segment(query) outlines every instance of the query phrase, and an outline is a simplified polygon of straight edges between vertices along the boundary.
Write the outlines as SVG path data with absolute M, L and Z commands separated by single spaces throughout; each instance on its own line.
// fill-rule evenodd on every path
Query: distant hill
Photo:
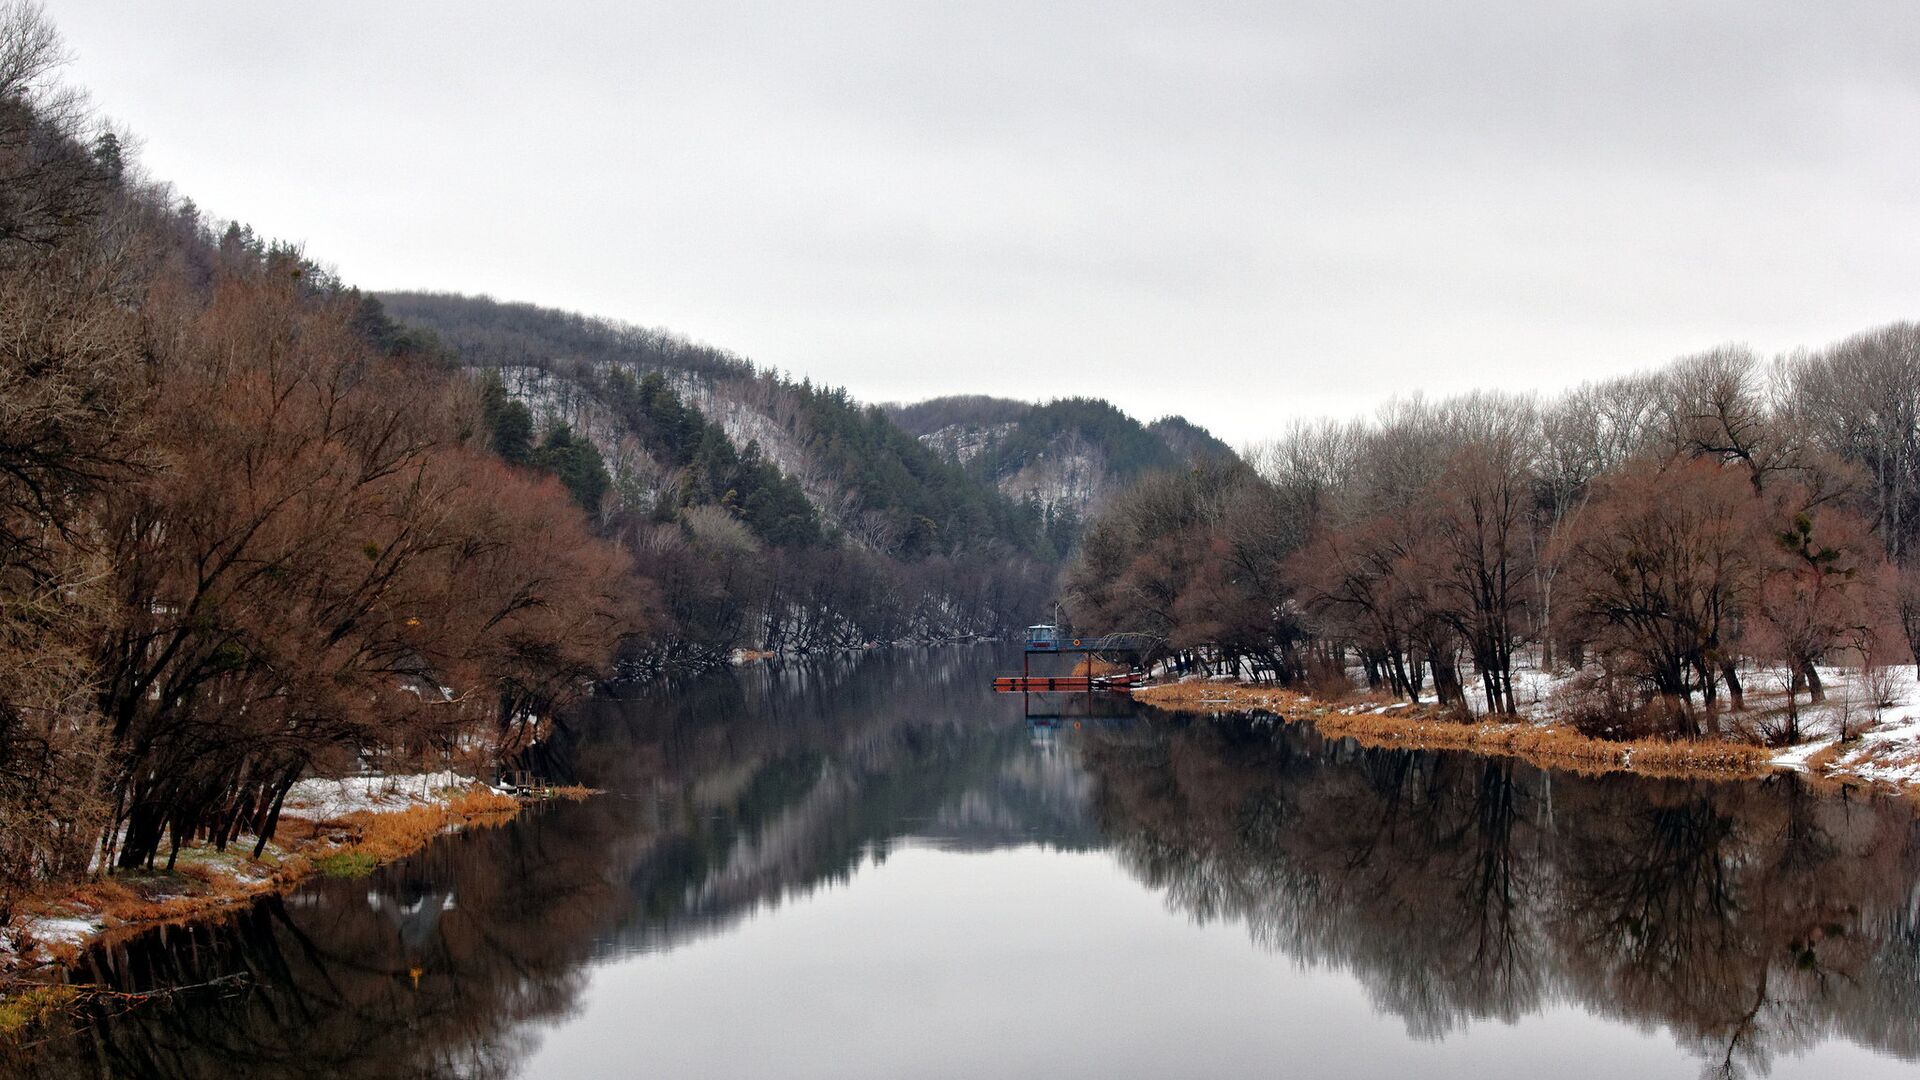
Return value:
M 1237 454 L 1230 446 L 1206 429 L 1180 416 L 1170 415 L 1155 420 L 1147 426 L 1149 431 L 1158 437 L 1189 465 L 1204 460 L 1228 460 L 1237 458 Z
M 899 425 L 1011 499 L 1037 507 L 1044 526 L 1058 543 L 1069 540 L 1089 511 L 1147 471 L 1180 467 L 1204 458 L 1234 458 L 1232 449 L 1201 427 L 1179 416 L 1168 416 L 1144 425 L 1103 399 L 1067 398 L 1039 404 L 968 394 L 884 407 Z
M 444 293 L 394 292 L 378 296 L 388 315 L 411 329 L 433 333 L 461 365 L 496 374 L 505 393 L 528 408 L 539 431 L 563 424 L 593 446 L 607 466 L 614 498 L 624 510 L 648 512 L 672 501 L 725 503 L 730 493 L 755 505 L 733 508 L 764 537 L 812 537 L 818 528 L 880 553 L 901 558 L 1007 550 L 1053 559 L 1067 555 L 1088 512 L 1142 474 L 1234 452 L 1203 428 L 1174 415 L 1143 424 L 1102 399 L 1070 398 L 1038 404 L 980 395 L 952 396 L 903 405 L 867 406 L 845 392 L 765 371 L 737 354 L 662 331 L 526 304 Z M 792 491 L 802 492 L 819 525 L 793 504 Z M 724 453 L 712 444 L 718 436 L 730 444 Z M 658 386 L 640 385 L 650 373 Z
M 1020 504 L 898 425 L 879 409 L 856 402 L 844 390 L 788 379 L 734 354 L 669 333 L 527 304 L 445 293 L 391 292 L 377 297 L 391 319 L 434 334 L 460 364 L 496 374 L 507 395 L 526 406 L 541 430 L 563 423 L 595 447 L 611 475 L 612 491 L 624 510 L 646 512 L 675 496 L 722 502 L 732 493 L 724 479 L 771 467 L 802 493 L 828 532 L 884 555 L 911 560 L 933 555 L 990 555 L 998 550 L 1057 557 L 1034 507 Z M 786 486 L 769 479 L 762 483 L 765 525 L 755 530 L 805 538 L 813 534 L 804 514 L 787 505 Z M 720 469 L 689 470 L 729 456 Z M 713 441 L 721 436 L 731 445 L 723 452 Z

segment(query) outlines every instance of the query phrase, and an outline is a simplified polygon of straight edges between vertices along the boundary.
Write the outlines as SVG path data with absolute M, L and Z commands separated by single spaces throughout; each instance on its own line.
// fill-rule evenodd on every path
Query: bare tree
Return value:
M 1920 499 L 1920 324 L 1904 322 L 1863 333 L 1787 367 L 1788 397 L 1797 414 L 1824 449 L 1862 465 L 1872 476 L 1872 517 L 1887 554 L 1903 560 L 1911 547 L 1916 525 L 1916 501 Z
M 107 770 L 92 693 L 91 644 L 110 622 L 107 583 L 114 569 L 94 544 L 93 519 L 109 486 L 133 473 L 139 456 L 137 326 L 123 286 L 140 253 L 109 215 L 100 178 L 78 136 L 83 113 L 53 79 L 65 52 L 38 4 L 0 4 L 0 925 L 19 895 L 38 881 L 85 871 L 91 834 L 103 823 L 102 778 Z
M 1871 657 L 1891 614 L 1884 599 L 1894 591 L 1867 530 L 1844 513 L 1814 508 L 1794 513 L 1763 553 L 1753 621 L 1756 645 L 1788 669 L 1789 681 L 1786 723 L 1776 736 L 1789 745 L 1799 739 L 1797 691 L 1807 688 L 1812 704 L 1825 700 L 1817 665 L 1842 646 L 1854 647 Z
M 1595 644 L 1600 660 L 1646 682 L 1658 707 L 1651 722 L 1682 734 L 1695 734 L 1690 693 L 1708 688 L 1719 656 L 1754 588 L 1756 562 L 1765 542 L 1762 508 L 1746 476 L 1702 458 L 1666 464 L 1644 459 L 1606 481 L 1580 525 L 1565 541 L 1574 602 L 1565 615 L 1579 624 L 1578 634 Z

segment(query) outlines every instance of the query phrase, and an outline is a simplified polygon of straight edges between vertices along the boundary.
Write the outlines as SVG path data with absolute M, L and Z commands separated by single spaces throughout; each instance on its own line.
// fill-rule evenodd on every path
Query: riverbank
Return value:
M 98 941 L 140 933 L 155 926 L 204 918 L 268 893 L 288 891 L 313 875 L 364 876 L 380 865 L 411 855 L 442 834 L 466 828 L 499 826 L 515 818 L 524 800 L 457 773 L 441 773 L 303 780 L 289 793 L 273 840 L 255 858 L 253 837 L 237 839 L 222 852 L 203 844 L 180 849 L 171 869 L 115 871 L 30 897 L 0 934 L 0 994 L 38 985 L 31 976 L 65 966 Z M 583 797 L 586 789 L 555 789 L 559 797 Z
M 1613 741 L 1586 736 L 1537 708 L 1518 718 L 1466 717 L 1434 706 L 1368 697 L 1347 701 L 1324 701 L 1270 685 L 1196 679 L 1139 688 L 1134 699 L 1171 711 L 1192 713 L 1265 712 L 1288 722 L 1308 721 L 1326 735 L 1376 747 L 1458 750 L 1520 759 L 1536 765 L 1590 774 L 1621 772 L 1670 777 L 1757 778 L 1783 768 L 1799 771 L 1818 781 L 1856 784 L 1920 795 L 1920 707 L 1919 694 L 1903 691 L 1897 700 L 1855 716 L 1846 673 L 1834 673 L 1827 706 L 1803 708 L 1802 724 L 1809 737 L 1793 746 L 1773 748 L 1725 739 Z

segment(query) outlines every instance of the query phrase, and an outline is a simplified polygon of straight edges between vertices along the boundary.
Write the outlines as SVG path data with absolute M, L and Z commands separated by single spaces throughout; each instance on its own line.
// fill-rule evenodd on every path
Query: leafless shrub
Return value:
M 1355 691 L 1353 680 L 1345 667 L 1315 652 L 1310 656 L 1303 682 L 1306 693 L 1320 701 L 1339 701 L 1351 696 Z
M 1865 687 L 1848 684 L 1839 688 L 1837 693 L 1829 697 L 1830 709 L 1840 740 L 1846 741 L 1857 731 L 1867 710 L 1872 708 L 1870 691 Z
M 1742 719 L 1736 730 L 1743 738 L 1771 747 L 1790 746 L 1800 741 L 1802 736 L 1802 716 L 1797 708 L 1791 707 L 1794 682 L 1791 673 L 1777 670 L 1766 673 L 1762 678 L 1769 684 L 1768 689 L 1777 692 L 1784 704 L 1778 707 L 1758 709 Z
M 1550 697 L 1550 707 L 1554 715 L 1588 737 L 1615 740 L 1638 738 L 1648 733 L 1645 729 L 1645 702 L 1636 680 L 1596 667 L 1582 670 L 1553 691 Z
M 1861 683 L 1867 701 L 1876 711 L 1890 708 L 1898 703 L 1897 680 L 1894 668 L 1890 665 L 1870 664 L 1863 669 Z

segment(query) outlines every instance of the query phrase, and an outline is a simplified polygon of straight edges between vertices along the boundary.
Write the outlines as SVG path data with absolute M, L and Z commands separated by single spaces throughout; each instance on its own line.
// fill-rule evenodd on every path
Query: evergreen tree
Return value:
M 117 185 L 121 182 L 124 172 L 123 152 L 120 139 L 112 131 L 106 131 L 96 140 L 93 149 L 94 159 L 110 182 Z
M 604 496 L 611 486 L 611 480 L 600 454 L 590 441 L 575 435 L 570 426 L 563 423 L 551 428 L 535 456 L 535 463 L 558 476 L 577 502 L 591 514 L 597 514 Z
M 531 413 L 525 404 L 510 397 L 496 372 L 489 372 L 482 381 L 481 398 L 483 417 L 490 433 L 490 447 L 503 459 L 515 465 L 527 465 L 533 462 L 533 422 Z

